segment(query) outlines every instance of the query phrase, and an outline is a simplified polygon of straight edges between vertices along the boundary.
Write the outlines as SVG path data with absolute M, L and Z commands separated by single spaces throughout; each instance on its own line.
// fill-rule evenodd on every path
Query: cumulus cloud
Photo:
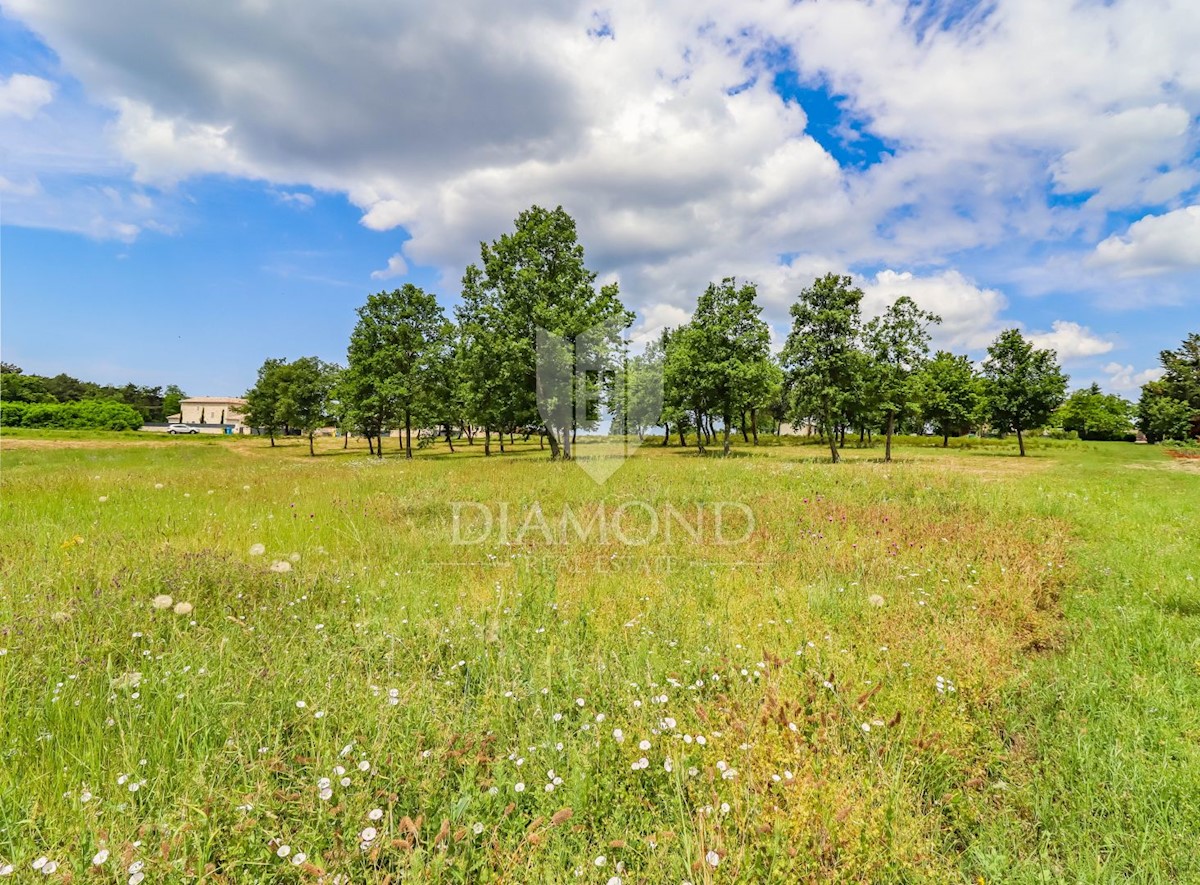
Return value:
M 999 315 L 1008 305 L 1007 299 L 998 290 L 980 287 L 957 271 L 951 270 L 924 276 L 884 269 L 862 286 L 864 294 L 863 309 L 866 316 L 877 316 L 900 296 L 908 296 L 921 308 L 941 317 L 942 323 L 932 329 L 934 347 L 977 350 L 989 344 L 1006 325 Z
M 1116 390 L 1123 391 L 1139 389 L 1148 382 L 1158 380 L 1166 371 L 1160 367 L 1146 369 L 1139 372 L 1135 372 L 1133 365 L 1123 365 L 1116 362 L 1112 362 L 1104 366 L 1103 370 L 1108 376 L 1108 386 Z
M 1131 225 L 1124 236 L 1114 235 L 1104 240 L 1096 247 L 1091 263 L 1096 266 L 1112 266 L 1123 276 L 1140 276 L 1160 274 L 1173 271 L 1200 268 L 1200 205 L 1193 205 L 1161 215 L 1148 215 Z
M 55 83 L 33 75 L 17 73 L 6 78 L 0 77 L 0 117 L 9 115 L 28 119 L 37 114 L 40 109 L 52 101 L 56 90 Z
M 1075 322 L 1058 320 L 1052 322 L 1052 332 L 1033 332 L 1027 336 L 1037 347 L 1053 349 L 1062 362 L 1103 354 L 1113 350 L 1114 343 L 1095 334 L 1090 329 Z
M 408 272 L 408 266 L 404 258 L 399 252 L 389 257 L 386 268 L 374 271 L 370 274 L 372 279 L 383 280 L 406 275 Z
M 1200 25 L 1191 0 L 1073 4 L 1005 0 L 968 7 L 931 0 L 725 3 L 718 0 L 613 0 L 600 12 L 547 0 L 361 3 L 335 6 L 311 0 L 173 4 L 125 0 L 119 28 L 88 0 L 7 0 L 5 10 L 42 35 L 89 91 L 112 110 L 111 140 L 139 183 L 165 186 L 199 174 L 226 174 L 347 194 L 370 230 L 404 229 L 407 261 L 438 268 L 452 286 L 482 240 L 494 238 L 529 204 L 562 205 L 575 216 L 592 264 L 618 278 L 633 307 L 685 311 L 708 279 L 734 273 L 761 281 L 767 313 L 776 321 L 810 268 L 952 266 L 959 254 L 1003 242 L 1048 243 L 1085 235 L 1111 207 L 1167 208 L 1197 183 L 1195 120 L 1200 111 Z M 995 332 L 1004 297 L 947 270 L 905 280 L 877 275 L 871 286 L 920 290 L 946 318 L 946 343 L 972 347 Z M 775 75 L 786 67 L 803 86 L 841 96 L 844 109 L 888 150 L 865 169 L 842 162 L 800 98 L 786 101 L 775 88 Z M 1077 206 L 1050 205 L 1048 189 L 1091 197 Z

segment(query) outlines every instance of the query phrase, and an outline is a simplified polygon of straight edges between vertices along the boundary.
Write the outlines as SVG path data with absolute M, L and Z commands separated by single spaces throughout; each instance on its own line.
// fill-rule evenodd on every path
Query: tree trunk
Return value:
M 749 439 L 746 426 L 746 412 L 743 410 L 741 418 L 741 432 L 743 436 L 744 442 L 749 442 Z M 725 435 L 728 436 L 728 433 Z
M 757 409 L 753 407 L 750 411 L 751 431 L 753 439 L 753 443 L 756 447 L 759 441 L 757 431 Z
M 888 416 L 886 430 L 885 457 L 885 462 L 890 462 L 891 458 L 892 440 L 894 432 L 895 415 L 895 411 L 889 411 Z
M 707 432 L 704 425 L 703 417 L 698 410 L 696 413 L 697 429 L 697 445 L 699 454 L 703 454 L 705 450 L 705 446 L 707 439 Z
M 732 420 L 732 416 L 728 415 L 723 416 L 724 425 L 723 448 L 723 455 L 728 456 L 730 449 L 730 433 Z
M 948 430 L 944 430 L 943 435 L 943 448 L 948 447 L 948 442 L 949 434 Z
M 450 422 L 444 423 L 445 436 L 451 453 L 455 453 L 451 432 Z
M 545 450 L 545 434 L 543 429 L 539 429 L 539 446 L 540 450 Z
M 343 448 L 344 450 L 348 449 L 348 445 L 349 437 L 350 436 L 349 432 L 343 432 Z
M 1020 456 L 1024 457 L 1026 453 L 1023 437 L 1023 433 L 1021 429 L 1017 427 L 1017 433 L 1019 444 L 1019 448 Z
M 499 445 L 499 449 L 501 454 L 505 454 L 504 436 L 504 432 L 502 429 L 497 432 L 497 437 Z
M 405 409 L 405 442 L 406 458 L 410 460 L 413 459 L 411 439 L 411 410 Z
M 670 427 L 669 423 L 664 423 L 664 436 L 663 441 L 661 445 L 665 447 L 669 444 L 670 436 Z
M 309 438 L 310 456 L 315 456 L 314 445 L 314 435 L 311 431 L 308 436 Z
M 685 431 L 681 423 L 678 428 L 678 432 L 680 441 L 680 446 L 686 449 L 687 445 L 686 440 Z
M 273 430 L 269 431 L 271 447 L 275 447 L 275 439 Z
M 832 463 L 839 463 L 840 457 L 837 446 L 837 429 L 828 418 L 825 425 L 831 429 L 828 436 L 832 459 Z
M 484 429 L 485 433 L 484 450 L 486 457 L 491 455 L 490 437 L 491 437 L 490 427 L 485 425 Z

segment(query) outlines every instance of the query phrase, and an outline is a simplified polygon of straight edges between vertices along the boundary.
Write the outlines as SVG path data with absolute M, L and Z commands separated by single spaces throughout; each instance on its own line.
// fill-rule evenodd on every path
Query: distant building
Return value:
M 231 428 L 231 433 L 247 433 L 251 430 L 242 423 L 247 401 L 243 398 L 233 397 L 191 397 L 181 401 L 180 405 L 181 411 L 178 416 L 169 416 L 170 422 L 178 421 L 199 427 L 207 426 Z

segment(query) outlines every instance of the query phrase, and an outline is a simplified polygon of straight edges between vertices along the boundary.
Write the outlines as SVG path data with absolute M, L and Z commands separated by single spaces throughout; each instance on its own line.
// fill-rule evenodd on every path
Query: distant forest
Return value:
M 24 373 L 19 366 L 5 362 L 0 364 L 0 400 L 12 403 L 69 403 L 87 401 L 102 401 L 122 403 L 133 408 L 141 415 L 143 422 L 151 423 L 165 421 L 167 416 L 180 412 L 180 401 L 188 396 L 178 385 L 156 386 L 143 386 L 130 383 L 123 386 L 104 385 L 78 379 L 64 373 L 51 377 Z

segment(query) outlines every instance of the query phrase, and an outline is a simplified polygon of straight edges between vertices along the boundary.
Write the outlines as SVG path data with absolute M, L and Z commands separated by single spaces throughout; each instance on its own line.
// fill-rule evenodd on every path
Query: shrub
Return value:
M 119 430 L 138 430 L 143 422 L 141 414 L 131 406 L 113 401 L 85 400 L 76 402 L 48 403 L 0 402 L 0 426 L 11 427 L 81 430 L 86 429 Z

